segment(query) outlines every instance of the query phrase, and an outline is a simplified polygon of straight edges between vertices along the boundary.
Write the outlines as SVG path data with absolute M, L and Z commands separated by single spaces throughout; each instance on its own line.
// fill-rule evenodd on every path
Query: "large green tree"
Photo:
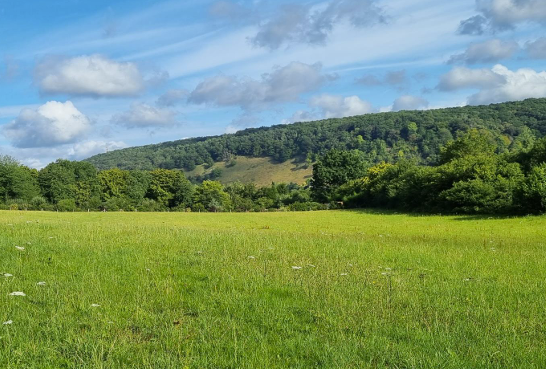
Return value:
M 332 200 L 332 196 L 340 186 L 352 180 L 363 177 L 366 173 L 368 165 L 364 160 L 361 153 L 355 150 L 351 151 L 345 151 L 333 149 L 320 158 L 313 166 L 313 177 L 311 183 L 312 192 L 315 199 L 320 202 L 324 202 Z

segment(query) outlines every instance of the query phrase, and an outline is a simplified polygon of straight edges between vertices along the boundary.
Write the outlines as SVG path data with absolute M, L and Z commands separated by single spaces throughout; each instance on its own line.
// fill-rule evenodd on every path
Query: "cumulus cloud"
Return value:
M 177 112 L 164 108 L 154 107 L 144 103 L 133 103 L 128 111 L 112 116 L 112 123 L 123 126 L 127 128 L 158 128 L 170 126 L 177 124 L 176 116 Z
M 419 110 L 428 108 L 429 102 L 423 98 L 409 95 L 405 95 L 398 98 L 394 101 L 392 109 L 393 111 L 412 110 Z
M 69 148 L 68 152 L 68 156 L 73 159 L 77 160 L 81 160 L 98 154 L 127 147 L 125 143 L 121 141 L 103 141 L 87 140 L 89 141 L 80 142 L 75 144 Z
M 4 135 L 17 147 L 23 148 L 38 147 L 50 147 L 74 142 L 82 138 L 89 130 L 91 126 L 90 120 L 74 106 L 70 100 L 64 103 L 54 101 L 50 101 L 34 110 L 32 109 L 23 109 L 16 119 L 4 126 L 3 131 Z
M 251 38 L 252 44 L 258 47 L 263 47 L 271 49 L 276 49 L 285 44 L 296 43 L 303 43 L 315 45 L 324 44 L 336 25 L 344 22 L 356 27 L 364 27 L 386 22 L 384 11 L 374 0 L 333 0 L 324 6 L 319 8 L 308 5 L 293 4 L 282 6 L 272 18 L 259 22 L 257 34 Z M 242 10 L 232 2 L 229 7 L 226 0 L 216 5 L 216 12 L 231 14 L 241 14 Z
M 476 5 L 480 15 L 475 16 L 461 22 L 458 33 L 468 35 L 479 35 L 488 32 L 494 32 L 512 29 L 518 24 L 526 22 L 537 22 L 541 23 L 546 22 L 546 2 L 543 0 L 476 0 Z
M 439 84 L 445 83 L 445 90 L 449 91 L 458 89 L 469 88 L 474 88 L 480 90 L 468 98 L 468 103 L 474 105 L 496 103 L 521 100 L 529 98 L 539 98 L 546 97 L 546 71 L 538 72 L 532 69 L 525 68 L 513 71 L 502 65 L 496 65 L 491 70 L 483 69 L 474 70 L 465 68 L 457 68 L 442 77 L 443 81 Z M 459 76 L 455 79 L 453 75 Z
M 517 42 L 513 41 L 503 41 L 499 39 L 494 39 L 483 42 L 470 44 L 470 45 L 464 53 L 452 56 L 448 63 L 452 64 L 457 63 L 471 64 L 484 63 L 490 63 L 497 62 L 503 59 L 509 59 L 519 50 L 519 46 Z
M 209 78 L 200 83 L 189 96 L 189 101 L 196 104 L 213 104 L 219 106 L 238 106 L 245 110 L 258 109 L 266 107 L 273 103 L 297 101 L 301 94 L 313 91 L 319 88 L 332 77 L 321 73 L 322 68 L 321 64 L 310 65 L 298 62 L 293 62 L 286 66 L 275 70 L 271 73 L 262 75 L 260 80 L 221 75 Z
M 438 89 L 442 91 L 451 91 L 468 88 L 482 88 L 486 89 L 498 87 L 504 85 L 506 82 L 506 76 L 499 74 L 492 70 L 488 69 L 471 69 L 464 67 L 457 67 L 441 77 Z
M 521 100 L 529 98 L 539 98 L 546 97 L 546 71 L 538 72 L 532 69 L 525 68 L 513 71 L 501 65 L 497 65 L 491 70 L 496 74 L 503 77 L 506 82 L 500 86 L 492 88 L 487 88 L 473 95 L 469 99 L 469 103 L 473 105 L 496 103 Z
M 157 105 L 163 107 L 171 107 L 186 101 L 189 95 L 189 91 L 182 89 L 170 89 L 158 98 L 156 102 Z
M 525 49 L 527 52 L 529 57 L 535 59 L 546 59 L 546 37 L 542 37 L 532 42 L 528 42 L 525 47 Z
M 357 96 L 346 97 L 328 94 L 324 94 L 312 98 L 310 102 L 311 106 L 322 110 L 324 118 L 339 118 L 364 114 L 375 112 L 372 106 L 369 102 L 362 100 Z
M 41 92 L 45 94 L 64 94 L 80 96 L 105 97 L 134 96 L 144 90 L 145 82 L 136 64 L 129 62 L 117 62 L 100 55 L 90 55 L 71 58 L 47 58 L 38 64 L 35 71 L 35 81 L 39 87 Z

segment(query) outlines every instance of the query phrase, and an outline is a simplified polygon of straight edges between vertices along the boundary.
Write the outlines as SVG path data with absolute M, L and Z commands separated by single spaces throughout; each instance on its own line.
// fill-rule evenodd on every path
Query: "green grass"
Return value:
M 312 166 L 305 167 L 303 164 L 292 159 L 282 163 L 273 162 L 270 158 L 258 158 L 239 156 L 236 159 L 236 165 L 227 167 L 225 162 L 218 162 L 206 171 L 202 165 L 196 167 L 196 169 L 190 172 L 186 172 L 186 176 L 202 175 L 206 173 L 210 173 L 213 169 L 217 168 L 223 171 L 218 181 L 227 184 L 238 181 L 245 183 L 253 182 L 260 186 L 269 186 L 272 182 L 281 183 L 288 183 L 292 182 L 302 184 L 312 176 Z
M 262 213 L 228 214 L 166 213 L 161 214 L 0 212 L 0 274 L 9 273 L 14 277 L 0 277 L 0 364 L 0 368 L 429 368 L 546 368 L 546 217 L 503 219 L 396 215 L 370 212 L 333 211 L 309 213 Z M 8 296 L 13 291 L 23 291 L 27 296 Z M 1 325 L 11 319 L 13 324 Z

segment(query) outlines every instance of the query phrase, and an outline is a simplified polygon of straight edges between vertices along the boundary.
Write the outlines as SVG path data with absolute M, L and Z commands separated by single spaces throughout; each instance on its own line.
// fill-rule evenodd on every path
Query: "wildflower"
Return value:
M 252 259 L 250 260 L 257 259 L 253 256 L 248 256 L 248 259 Z
M 316 266 L 312 264 L 308 264 L 309 267 L 316 268 Z
M 4 273 L 3 276 L 7 278 L 12 277 L 13 277 L 13 275 L 9 273 Z
M 9 325 L 13 324 L 13 321 L 12 320 L 8 320 L 8 321 L 1 323 L 4 325 Z
M 292 269 L 295 270 L 300 270 L 303 268 L 300 266 L 292 266 Z
M 26 249 L 23 247 L 19 246 L 15 246 L 16 249 L 20 251 L 24 251 Z
M 91 307 L 96 307 L 94 308 L 99 307 L 101 306 L 98 304 L 91 304 Z
M 12 296 L 25 296 L 27 295 L 23 292 L 17 291 L 18 292 L 13 292 L 8 295 Z
M 45 286 L 46 284 L 46 282 L 45 282 L 41 281 L 43 282 L 38 282 L 37 285 L 40 286 Z
M 347 273 L 341 273 L 340 276 L 346 276 L 349 274 Z

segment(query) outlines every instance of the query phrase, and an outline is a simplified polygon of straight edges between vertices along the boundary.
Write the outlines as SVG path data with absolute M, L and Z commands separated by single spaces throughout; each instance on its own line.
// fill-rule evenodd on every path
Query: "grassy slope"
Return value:
M 287 183 L 294 182 L 302 185 L 306 180 L 312 176 L 312 167 L 305 168 L 302 163 L 291 160 L 279 164 L 272 162 L 270 158 L 254 158 L 239 156 L 236 160 L 236 165 L 227 168 L 225 162 L 218 162 L 212 167 L 205 171 L 204 166 L 199 166 L 193 171 L 185 173 L 190 176 L 199 175 L 217 168 L 222 169 L 222 175 L 218 180 L 224 183 L 229 183 L 239 181 L 244 183 L 253 182 L 260 186 L 265 186 L 269 185 L 273 182 L 280 183 Z
M 546 368 L 545 294 L 546 290 L 546 218 L 480 219 L 457 217 L 422 217 L 402 215 L 336 211 L 308 213 L 185 214 L 79 213 L 75 214 L 0 212 L 0 273 L 13 273 L 11 278 L 0 277 L 0 323 L 12 319 L 13 325 L 0 325 L 0 368 L 121 367 L 156 368 L 508 368 Z M 26 297 L 7 296 L 14 291 L 25 291 Z M 37 281 L 47 281 L 47 286 L 36 286 Z M 22 252 L 15 249 L 16 244 L 27 248 Z

